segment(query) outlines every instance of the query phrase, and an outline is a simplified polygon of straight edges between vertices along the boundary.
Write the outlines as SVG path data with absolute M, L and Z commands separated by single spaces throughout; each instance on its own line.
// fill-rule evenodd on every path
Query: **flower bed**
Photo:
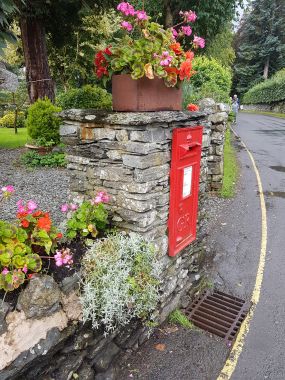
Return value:
M 84 199 L 77 196 L 71 203 L 66 203 L 61 206 L 61 211 L 66 214 L 66 221 L 61 225 L 61 230 L 53 225 L 50 214 L 39 209 L 37 204 L 32 199 L 25 203 L 21 198 L 17 203 L 18 210 L 16 223 L 11 223 L 0 220 L 0 288 L 5 299 L 6 294 L 18 290 L 23 289 L 31 279 L 43 273 L 53 276 L 57 283 L 61 283 L 76 272 L 82 284 L 81 293 L 84 321 L 91 320 L 94 328 L 105 327 L 107 331 L 111 331 L 118 325 L 125 325 L 134 317 L 141 317 L 147 319 L 150 313 L 154 309 L 158 299 L 158 276 L 152 273 L 155 262 L 154 248 L 137 236 L 124 236 L 111 229 L 105 204 L 109 202 L 109 196 L 104 192 L 100 190 L 93 199 Z M 104 317 L 105 302 L 100 303 L 99 298 L 104 292 L 109 293 L 109 309 L 113 310 L 111 319 Z M 8 185 L 1 188 L 0 202 L 2 203 L 16 192 L 13 186 Z M 12 307 L 16 307 L 18 292 L 12 297 L 8 297 Z M 120 298 L 120 309 L 116 309 L 118 302 L 112 297 L 112 293 Z M 101 280 L 102 274 L 108 279 L 107 283 Z M 114 268 L 117 268 L 116 277 L 112 277 Z M 99 251 L 104 252 L 104 256 L 100 256 Z M 98 293 L 95 298 L 96 288 Z M 123 262 L 126 262 L 123 270 Z M 117 282 L 118 277 L 122 280 Z

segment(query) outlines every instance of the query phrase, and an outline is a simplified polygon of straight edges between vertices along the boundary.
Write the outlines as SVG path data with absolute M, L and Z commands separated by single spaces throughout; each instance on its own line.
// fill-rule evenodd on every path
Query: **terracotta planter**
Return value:
M 112 80 L 113 110 L 116 111 L 152 111 L 175 110 L 182 110 L 182 88 L 177 89 L 176 87 L 172 88 L 166 87 L 163 80 L 157 77 L 151 80 L 145 77 L 134 81 L 129 74 L 122 74 L 120 75 L 113 75 Z
M 25 144 L 25 147 L 28 149 L 36 152 L 40 155 L 44 155 L 51 152 L 53 148 L 53 147 L 36 146 L 34 145 L 29 144 Z

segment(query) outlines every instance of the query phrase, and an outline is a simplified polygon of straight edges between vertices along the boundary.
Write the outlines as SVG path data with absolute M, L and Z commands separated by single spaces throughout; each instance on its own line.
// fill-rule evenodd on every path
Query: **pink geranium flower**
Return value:
M 2 271 L 1 274 L 4 275 L 8 274 L 9 272 L 8 268 L 5 267 Z
M 205 39 L 204 39 L 201 37 L 199 37 L 195 35 L 194 38 L 193 43 L 195 48 L 202 47 L 200 48 L 204 48 L 205 46 Z
M 33 211 L 37 209 L 38 205 L 32 200 L 29 200 L 27 203 L 27 209 L 28 213 L 32 213 Z
M 184 11 L 186 12 L 180 11 L 180 15 L 184 18 L 185 18 L 185 21 L 190 22 L 195 22 L 197 18 L 197 16 L 195 12 L 190 10 L 188 11 Z
M 126 21 L 123 21 L 121 24 L 122 28 L 125 29 L 130 32 L 133 28 L 132 24 Z
M 69 209 L 69 205 L 67 204 L 63 204 L 61 207 L 61 211 L 64 213 L 66 213 Z
M 122 3 L 118 4 L 117 9 L 118 10 L 124 14 L 126 16 L 134 16 L 135 14 L 135 10 L 133 6 L 127 2 L 120 2 Z
M 182 26 L 181 29 L 182 33 L 187 36 L 190 36 L 192 34 L 192 30 L 190 26 Z
M 22 213 L 26 211 L 24 204 L 23 205 L 23 200 L 21 199 L 16 203 L 17 205 L 19 214 L 20 213 Z
M 69 248 L 62 248 L 61 250 L 57 250 L 55 255 L 54 256 L 56 266 L 61 266 L 66 265 L 68 266 L 73 264 L 73 257 L 71 253 Z
M 78 205 L 76 204 L 72 204 L 74 203 L 70 204 L 69 206 L 72 211 L 76 211 L 78 209 Z
M 135 13 L 138 20 L 147 20 L 148 18 L 148 17 L 145 11 L 138 10 L 140 11 L 136 11 Z

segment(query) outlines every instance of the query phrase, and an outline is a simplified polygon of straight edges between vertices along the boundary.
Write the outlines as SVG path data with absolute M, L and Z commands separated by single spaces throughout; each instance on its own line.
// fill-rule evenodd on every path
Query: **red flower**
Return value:
M 34 276 L 34 274 L 29 274 L 27 275 L 28 279 L 32 279 Z
M 192 104 L 188 104 L 187 109 L 188 110 L 193 112 L 198 111 L 199 111 L 199 106 L 196 105 L 191 103 Z
M 58 233 L 57 236 L 58 239 L 60 239 L 64 236 L 63 235 L 62 233 Z
M 29 227 L 30 223 L 28 220 L 24 219 L 21 221 L 21 223 L 22 227 L 27 228 Z
M 104 50 L 99 51 L 95 56 L 94 62 L 95 68 L 95 72 L 98 78 L 100 78 L 105 75 L 108 76 L 109 72 L 108 71 L 108 62 L 105 56 L 105 55 L 110 56 L 112 53 L 110 49 L 111 45 Z
M 180 80 L 184 80 L 186 77 L 188 81 L 194 73 L 194 71 L 192 69 L 192 61 L 191 59 L 187 59 L 181 64 L 180 68 L 180 72 L 179 74 Z
M 190 51 L 187 51 L 185 54 L 186 58 L 189 59 L 193 60 L 194 56 L 194 52 Z
M 164 69 L 167 73 L 171 74 L 169 73 L 179 74 L 179 70 L 177 68 L 173 67 L 165 67 Z
M 171 43 L 170 47 L 174 52 L 177 55 L 181 55 L 183 52 L 183 50 L 179 42 L 177 42 L 172 44 Z
M 51 228 L 51 221 L 48 213 L 45 213 L 43 217 L 39 218 L 37 222 L 37 227 L 46 231 L 49 232 Z
M 28 212 L 20 212 L 18 213 L 17 214 L 17 218 L 20 219 L 25 218 L 28 214 Z
M 36 218 L 42 215 L 43 214 L 42 211 L 39 210 L 35 212 L 31 215 Z

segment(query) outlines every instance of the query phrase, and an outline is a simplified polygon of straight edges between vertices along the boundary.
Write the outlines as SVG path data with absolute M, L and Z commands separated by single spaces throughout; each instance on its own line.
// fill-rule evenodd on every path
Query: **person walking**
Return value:
M 239 109 L 239 100 L 237 96 L 238 95 L 234 95 L 232 103 L 232 111 L 234 115 L 234 120 L 235 124 L 237 120 L 237 116 Z

